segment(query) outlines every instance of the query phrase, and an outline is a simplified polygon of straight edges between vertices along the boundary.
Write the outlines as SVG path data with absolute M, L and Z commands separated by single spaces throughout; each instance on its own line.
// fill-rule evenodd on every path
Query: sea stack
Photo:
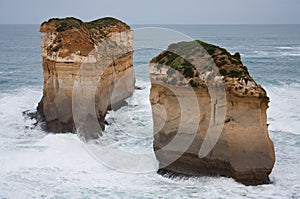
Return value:
M 160 166 L 158 173 L 192 176 L 215 175 L 231 177 L 246 185 L 257 185 L 267 183 L 275 161 L 274 146 L 269 137 L 266 112 L 269 101 L 266 92 L 250 75 L 247 69 L 243 64 L 239 53 L 232 55 L 223 48 L 197 40 L 198 41 L 182 42 L 170 45 L 167 50 L 162 52 L 151 60 L 150 65 L 151 88 L 150 99 L 152 107 L 154 126 L 154 150 Z
M 96 127 L 99 123 L 102 130 L 105 128 L 105 116 L 108 109 L 119 105 L 134 92 L 134 86 L 135 82 L 132 59 L 133 53 L 132 47 L 133 43 L 133 32 L 128 25 L 121 21 L 111 17 L 103 18 L 89 22 L 84 22 L 75 18 L 70 17 L 61 19 L 53 18 L 41 24 L 40 31 L 42 34 L 42 61 L 44 76 L 44 83 L 43 96 L 37 108 L 40 117 L 45 123 L 44 127 L 47 131 L 59 133 L 70 132 L 74 132 L 80 128 L 82 134 L 85 139 L 91 139 L 98 138 L 101 133 Z M 86 132 L 85 125 L 94 126 L 88 130 L 92 132 Z

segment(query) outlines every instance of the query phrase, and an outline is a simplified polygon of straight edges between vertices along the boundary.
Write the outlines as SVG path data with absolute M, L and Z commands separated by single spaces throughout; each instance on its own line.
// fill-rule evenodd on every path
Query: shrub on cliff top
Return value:
M 115 25 L 119 23 L 123 23 L 122 24 L 127 26 L 126 24 L 117 19 L 110 17 L 107 17 L 99 19 L 89 22 L 86 22 L 85 25 L 86 25 L 88 29 L 90 29 L 94 28 L 99 30 L 100 29 L 111 26 Z
M 189 66 L 184 68 L 183 73 L 184 77 L 189 77 L 190 78 L 194 77 L 194 71 L 192 66 Z
M 56 25 L 56 31 L 59 32 L 65 31 L 65 30 L 73 28 L 77 28 L 79 29 L 81 24 L 83 23 L 82 21 L 73 17 L 68 17 L 66 18 L 60 18 L 62 19 L 56 18 L 50 19 L 49 22 L 54 22 Z
M 192 60 L 195 55 L 202 57 L 204 51 L 203 50 L 204 48 L 211 57 L 218 68 L 221 75 L 231 77 L 249 77 L 249 73 L 246 67 L 242 65 L 240 54 L 236 52 L 233 56 L 225 49 L 215 45 L 209 44 L 205 42 L 198 40 L 187 42 L 180 42 L 175 44 L 171 44 L 166 50 L 161 53 L 150 62 L 154 63 L 158 63 L 161 65 L 167 65 L 176 70 L 177 70 L 187 78 L 193 78 L 195 74 L 197 76 L 194 72 L 195 71 L 194 66 L 187 60 Z M 203 65 L 203 71 L 211 71 L 214 64 L 212 65 L 208 63 L 205 65 Z
M 65 18 L 53 18 L 48 21 L 49 22 L 54 22 L 56 26 L 56 30 L 57 32 L 61 32 L 72 28 L 76 28 L 79 29 L 82 24 L 85 24 L 88 29 L 92 29 L 94 28 L 98 30 L 121 23 L 129 28 L 130 27 L 121 21 L 112 17 L 107 17 L 99 19 L 89 22 L 83 22 L 79 19 L 72 17 L 67 17 Z M 46 23 L 48 22 L 43 22 L 42 25 Z

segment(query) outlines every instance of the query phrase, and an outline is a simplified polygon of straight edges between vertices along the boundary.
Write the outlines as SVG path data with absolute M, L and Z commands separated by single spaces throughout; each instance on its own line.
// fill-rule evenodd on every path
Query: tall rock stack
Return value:
M 79 126 L 75 124 L 89 123 L 88 117 L 92 117 L 98 121 L 102 129 L 104 129 L 105 117 L 107 110 L 123 101 L 133 93 L 135 81 L 133 69 L 133 51 L 132 47 L 133 43 L 133 32 L 128 25 L 114 18 L 108 17 L 89 22 L 84 22 L 75 18 L 51 19 L 40 26 L 40 31 L 42 34 L 42 61 L 44 76 L 44 85 L 43 96 L 38 106 L 38 113 L 45 122 L 45 129 L 52 132 L 74 132 Z M 85 132 L 84 139 L 93 139 L 98 137 L 101 133 L 96 130 L 93 132 Z M 77 119 L 73 117 L 77 115 Z
M 270 182 L 268 176 L 271 172 L 275 161 L 274 146 L 269 137 L 266 111 L 268 107 L 269 99 L 264 89 L 253 80 L 247 69 L 242 63 L 239 53 L 232 55 L 222 48 L 198 40 L 191 42 L 182 42 L 170 45 L 167 49 L 151 60 L 150 65 L 150 75 L 152 84 L 150 98 L 152 108 L 154 124 L 154 150 L 160 165 L 159 173 L 183 174 L 189 176 L 218 175 L 231 177 L 246 185 L 256 185 Z

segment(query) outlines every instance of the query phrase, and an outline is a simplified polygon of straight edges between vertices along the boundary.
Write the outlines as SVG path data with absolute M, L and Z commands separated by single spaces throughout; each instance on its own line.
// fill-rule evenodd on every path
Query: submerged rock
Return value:
M 150 99 L 152 107 L 154 126 L 154 150 L 160 165 L 159 173 L 183 174 L 189 176 L 218 175 L 231 177 L 246 185 L 257 185 L 270 182 L 268 176 L 272 170 L 275 160 L 274 146 L 268 135 L 267 118 L 266 111 L 268 107 L 269 99 L 264 89 L 253 80 L 246 67 L 242 64 L 239 52 L 232 55 L 224 49 L 201 41 L 193 41 L 191 42 L 182 42 L 170 45 L 167 49 L 151 60 L 150 65 L 151 88 Z
M 46 123 L 45 130 L 53 132 L 75 132 L 81 129 L 82 136 L 86 139 L 98 138 L 101 133 L 98 128 L 87 130 L 83 128 L 88 124 L 97 125 L 104 129 L 105 125 L 105 116 L 108 109 L 113 108 L 115 104 L 119 106 L 125 98 L 131 96 L 134 91 L 135 78 L 134 77 L 132 61 L 132 48 L 133 32 L 128 25 L 116 19 L 108 17 L 89 22 L 83 22 L 77 18 L 51 19 L 40 26 L 40 31 L 42 34 L 42 55 L 44 78 L 44 85 L 43 96 L 37 108 L 39 114 Z

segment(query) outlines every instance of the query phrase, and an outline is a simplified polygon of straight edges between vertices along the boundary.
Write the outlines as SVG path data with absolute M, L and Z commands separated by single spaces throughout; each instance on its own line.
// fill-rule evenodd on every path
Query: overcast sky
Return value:
M 106 16 L 114 16 L 130 24 L 296 24 L 300 24 L 300 0 L 206 0 L 114 0 L 46 0 L 0 0 L 0 24 L 39 24 L 49 18 L 58 17 L 74 16 L 86 20 L 90 20 Z

